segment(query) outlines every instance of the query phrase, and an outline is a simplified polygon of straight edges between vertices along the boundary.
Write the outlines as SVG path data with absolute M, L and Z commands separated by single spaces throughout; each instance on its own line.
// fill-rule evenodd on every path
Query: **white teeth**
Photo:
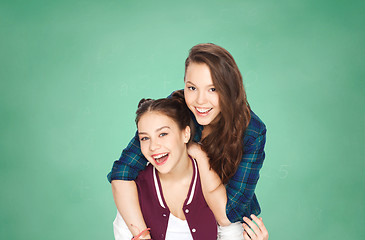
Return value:
M 211 110 L 213 108 L 204 109 L 200 108 L 196 108 L 199 113 L 205 113 Z
M 168 153 L 163 153 L 165 154 L 160 154 L 156 156 L 152 157 L 156 160 L 168 155 Z

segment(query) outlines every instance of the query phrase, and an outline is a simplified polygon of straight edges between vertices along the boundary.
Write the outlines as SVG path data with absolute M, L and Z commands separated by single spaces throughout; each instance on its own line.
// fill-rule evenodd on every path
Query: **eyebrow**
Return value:
M 196 86 L 195 84 L 190 81 L 186 81 L 187 84 L 190 84 Z M 215 87 L 214 84 L 210 84 L 212 85 L 208 85 L 207 87 Z
M 187 81 L 185 82 L 193 85 L 195 85 L 195 84 L 189 81 Z
M 155 132 L 158 132 L 165 128 L 171 129 L 170 128 L 169 126 L 163 126 L 155 130 Z M 139 135 L 143 134 L 148 135 L 146 132 L 138 132 Z

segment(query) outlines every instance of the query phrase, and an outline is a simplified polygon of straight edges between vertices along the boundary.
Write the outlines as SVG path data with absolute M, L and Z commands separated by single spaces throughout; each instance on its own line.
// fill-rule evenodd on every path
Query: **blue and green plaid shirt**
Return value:
M 266 137 L 266 128 L 264 123 L 251 111 L 251 119 L 246 131 L 243 139 L 244 143 L 244 153 L 242 157 L 242 160 L 236 173 L 230 180 L 226 186 L 227 196 L 228 196 L 227 201 L 226 211 L 228 219 L 232 222 L 242 221 L 243 216 L 249 217 L 252 214 L 258 215 L 261 211 L 254 192 L 259 176 L 259 172 L 262 166 L 265 157 L 264 148 Z M 115 161 L 112 170 L 108 175 L 109 183 L 113 180 L 134 180 L 137 176 L 139 171 L 143 170 L 147 163 L 147 161 L 141 152 L 138 135 L 137 133 L 124 150 L 123 150 L 119 160 Z M 200 140 L 203 127 L 195 121 L 196 127 L 196 133 L 194 138 L 195 142 Z

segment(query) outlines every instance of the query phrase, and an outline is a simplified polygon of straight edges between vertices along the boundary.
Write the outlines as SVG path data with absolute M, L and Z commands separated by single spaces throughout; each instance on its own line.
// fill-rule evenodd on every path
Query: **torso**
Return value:
M 141 172 L 136 180 L 141 209 L 146 223 L 149 228 L 153 239 L 164 239 L 172 233 L 183 236 L 189 235 L 196 240 L 202 239 L 207 240 L 216 240 L 217 236 L 217 225 L 213 214 L 206 203 L 202 192 L 198 168 L 194 160 L 194 172 L 188 184 L 181 184 L 184 186 L 168 185 L 163 186 L 162 182 L 153 166 L 149 165 L 145 170 Z M 177 222 L 188 226 L 190 232 L 173 233 L 174 229 L 176 230 L 176 226 L 171 226 Z M 171 214 L 177 217 L 176 221 L 172 221 Z

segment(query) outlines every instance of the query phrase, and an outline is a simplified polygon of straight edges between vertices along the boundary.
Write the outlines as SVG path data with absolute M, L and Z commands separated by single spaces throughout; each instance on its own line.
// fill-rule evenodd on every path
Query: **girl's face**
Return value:
M 188 126 L 185 130 L 180 130 L 176 122 L 169 117 L 161 113 L 152 111 L 144 113 L 137 124 L 141 148 L 142 153 L 146 158 L 159 172 L 164 174 L 173 172 L 172 171 L 184 162 L 184 158 L 188 158 L 186 144 L 189 140 L 190 136 L 190 129 Z
M 191 62 L 186 70 L 185 79 L 185 86 L 184 90 L 185 100 L 188 107 L 193 113 L 195 115 L 197 122 L 201 125 L 209 125 L 217 116 L 220 112 L 219 100 L 219 96 L 215 89 L 212 79 L 209 67 L 203 63 L 197 63 Z

